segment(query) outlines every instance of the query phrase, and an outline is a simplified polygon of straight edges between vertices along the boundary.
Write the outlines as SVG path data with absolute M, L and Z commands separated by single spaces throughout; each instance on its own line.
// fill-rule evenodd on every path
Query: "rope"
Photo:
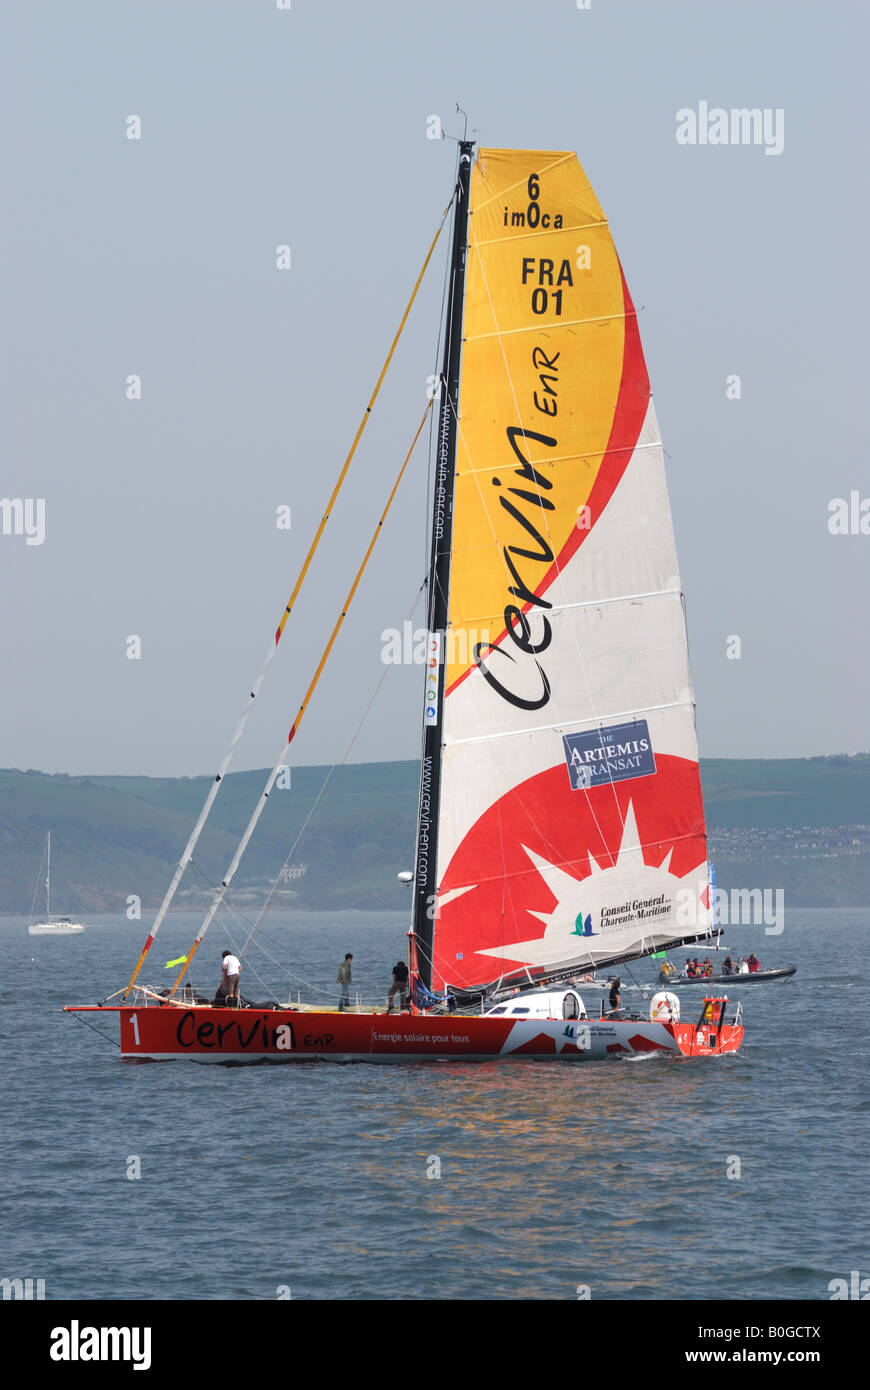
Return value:
M 389 667 L 385 667 L 348 743 L 341 760 L 330 767 L 313 803 L 278 873 L 273 880 L 265 903 L 253 924 L 228 901 L 223 904 L 240 925 L 248 928 L 248 936 L 242 949 L 237 949 L 232 935 L 223 922 L 226 938 L 241 959 L 246 957 L 247 952 L 271 907 L 276 893 L 312 819 L 327 794 L 335 772 L 346 763 L 388 675 Z M 309 989 L 321 989 L 319 985 L 290 970 L 267 949 L 261 938 L 258 945 L 264 956 L 293 982 Z M 194 871 L 211 890 L 217 891 L 217 884 L 196 861 L 190 863 Z M 426 585 L 425 576 L 417 589 L 414 599 L 406 616 L 406 620 L 412 620 Z M 248 959 L 247 965 L 268 993 L 270 986 Z
M 432 400 L 427 400 L 426 407 L 373 534 L 368 547 L 325 648 L 318 666 L 288 735 L 284 742 L 228 868 L 212 903 L 208 910 L 180 973 L 171 991 L 173 997 L 221 904 L 268 799 L 288 748 L 300 726 L 305 710 L 316 686 L 336 638 L 343 624 L 393 502 L 432 405 Z
M 387 677 L 389 667 L 385 667 L 350 739 L 341 761 L 331 766 L 299 831 L 284 861 L 269 890 L 266 900 L 257 917 L 240 954 L 243 959 L 270 910 L 275 896 L 288 868 L 292 861 L 310 823 L 314 817 L 322 800 L 326 797 L 335 772 L 345 765 Z M 412 621 L 427 582 L 425 576 L 417 590 L 414 601 L 407 615 L 406 621 Z M 260 941 L 260 948 L 273 963 L 281 967 L 281 962 L 273 958 Z M 312 983 L 287 971 L 288 975 L 306 985 Z
M 452 205 L 452 198 L 443 214 L 420 271 L 382 368 L 320 522 L 283 613 L 259 676 L 250 693 L 248 702 L 177 867 L 171 883 L 157 914 L 127 987 L 127 995 L 132 988 L 174 897 L 208 817 L 264 679 L 319 543 L 336 500 L 343 485 L 352 460 L 368 421 L 407 320 Z
M 106 1041 L 114 1045 L 120 1049 L 120 1043 L 106 1034 L 100 1029 L 75 1013 L 71 1013 L 70 1017 L 90 1028 Z

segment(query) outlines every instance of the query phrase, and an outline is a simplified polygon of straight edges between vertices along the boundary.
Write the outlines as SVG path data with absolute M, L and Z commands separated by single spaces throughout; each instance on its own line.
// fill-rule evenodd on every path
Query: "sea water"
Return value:
M 94 1002 L 126 984 L 148 924 L 98 915 L 80 937 L 29 938 L 23 918 L 0 918 L 3 970 L 0 1007 L 4 1069 L 2 1184 L 8 1202 L 0 1277 L 45 1280 L 45 1299 L 736 1299 L 830 1299 L 829 1283 L 859 1269 L 868 1276 L 866 1174 L 868 1142 L 867 910 L 788 910 L 783 935 L 767 936 L 763 927 L 731 927 L 724 939 L 740 955 L 755 949 L 763 968 L 795 961 L 799 973 L 789 981 L 731 991 L 743 1001 L 746 1037 L 740 1054 L 716 1059 L 635 1058 L 573 1065 L 534 1061 L 228 1067 L 121 1061 L 115 1020 L 78 1016 L 100 1026 L 106 1039 L 61 1010 L 67 1002 Z M 394 963 L 405 956 L 407 914 L 281 912 L 269 916 L 243 973 L 243 992 L 253 999 L 335 998 L 337 964 L 353 951 L 353 993 L 384 1000 Z M 163 987 L 176 976 L 164 963 L 187 952 L 199 918 L 173 913 L 165 923 L 142 977 Z M 228 936 L 217 922 L 196 957 L 195 982 L 209 992 L 218 982 L 221 948 L 244 941 L 244 930 L 230 919 Z M 620 969 L 627 1006 L 648 1010 L 641 988 L 655 981 L 654 963 L 642 961 Z M 683 1018 L 700 1011 L 704 990 L 682 990 Z M 598 1012 L 602 992 L 588 990 L 587 1009 Z

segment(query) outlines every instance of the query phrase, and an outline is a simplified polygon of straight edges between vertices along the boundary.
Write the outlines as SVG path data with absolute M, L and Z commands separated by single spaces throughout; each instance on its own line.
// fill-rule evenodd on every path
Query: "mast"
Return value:
M 49 831 L 47 835 L 47 861 L 46 884 L 46 918 L 50 919 L 50 870 L 51 848 L 51 832 Z
M 474 141 L 459 141 L 459 165 L 454 216 L 447 323 L 440 386 L 442 392 L 433 500 L 432 532 L 428 585 L 428 632 L 424 726 L 412 925 L 411 969 L 428 989 L 431 985 L 432 944 L 437 884 L 437 848 L 440 789 L 445 656 L 444 648 L 447 632 L 449 584 L 456 449 L 459 420 L 459 388 L 467 243 L 469 191 Z M 437 690 L 430 689 L 433 674 Z

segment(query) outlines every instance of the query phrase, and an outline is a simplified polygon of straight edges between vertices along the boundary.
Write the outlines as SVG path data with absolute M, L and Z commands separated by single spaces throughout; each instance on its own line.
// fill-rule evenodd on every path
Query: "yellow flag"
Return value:
M 187 955 L 183 955 L 183 956 L 172 960 L 166 963 L 165 968 L 171 968 L 182 964 L 186 962 L 188 958 Z

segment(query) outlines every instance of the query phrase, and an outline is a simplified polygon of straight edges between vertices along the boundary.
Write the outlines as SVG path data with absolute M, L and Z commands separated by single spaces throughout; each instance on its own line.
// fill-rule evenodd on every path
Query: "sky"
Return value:
M 0 534 L 0 766 L 72 773 L 178 776 L 214 772 L 242 712 L 453 185 L 456 142 L 426 138 L 434 114 L 449 136 L 462 134 L 457 101 L 482 145 L 576 150 L 606 212 L 636 306 L 662 433 L 687 616 L 702 757 L 806 756 L 870 748 L 870 650 L 867 615 L 869 534 L 831 534 L 832 503 L 870 498 L 870 467 L 861 415 L 867 391 L 866 10 L 861 4 L 698 0 L 476 0 L 409 3 L 249 0 L 7 0 L 3 7 L 4 331 L 2 498 L 45 499 L 45 539 Z M 447 238 L 443 237 L 338 506 L 258 700 L 234 768 L 273 764 L 420 417 L 436 351 Z M 383 663 L 384 631 L 425 621 L 417 602 L 426 564 L 426 448 L 411 466 L 293 750 L 298 764 L 409 758 L 419 753 L 423 668 Z M 677 143 L 677 112 L 700 105 L 782 110 L 783 150 Z M 276 268 L 276 247 L 290 246 L 290 270 Z M 290 508 L 290 529 L 277 528 L 277 508 Z M 132 375 L 141 378 L 141 399 L 127 399 Z M 130 116 L 140 117 L 141 139 L 128 139 Z M 741 398 L 728 399 L 728 378 L 737 375 Z

